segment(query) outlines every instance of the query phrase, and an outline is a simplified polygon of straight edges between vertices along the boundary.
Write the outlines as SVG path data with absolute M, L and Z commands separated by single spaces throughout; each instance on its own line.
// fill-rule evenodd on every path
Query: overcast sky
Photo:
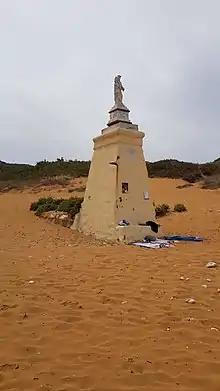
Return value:
M 105 127 L 108 120 L 108 112 L 113 104 L 113 77 L 120 72 L 125 89 L 124 102 L 131 111 L 131 118 L 146 134 L 144 149 L 146 159 L 150 161 L 167 158 L 174 158 L 190 161 L 210 161 L 220 156 L 220 0 L 0 0 L 0 160 L 32 163 L 45 159 L 51 160 L 61 156 L 65 158 L 92 159 L 92 138 L 100 134 L 101 129 Z

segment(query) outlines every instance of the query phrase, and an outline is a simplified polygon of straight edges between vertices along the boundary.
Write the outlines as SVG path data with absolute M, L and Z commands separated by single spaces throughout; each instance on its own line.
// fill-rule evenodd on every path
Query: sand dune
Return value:
M 121 245 L 101 245 L 90 238 L 86 238 L 72 231 L 36 217 L 29 211 L 29 204 L 43 195 L 70 196 L 67 191 L 47 190 L 34 194 L 31 190 L 0 195 L 0 390 L 48 391 L 85 390 L 98 391 L 175 390 L 188 391 L 193 390 L 216 391 L 220 390 L 220 295 L 217 291 L 220 286 L 220 191 L 202 190 L 196 187 L 178 190 L 176 186 L 182 181 L 164 179 L 151 179 L 152 196 L 156 203 L 164 202 L 171 204 L 182 202 L 187 206 L 188 212 L 184 214 L 173 214 L 160 220 L 166 234 L 198 234 L 208 239 L 202 243 L 177 243 L 174 248 L 154 250 Z M 214 259 L 219 265 L 216 269 L 206 269 L 206 262 Z M 196 300 L 195 304 L 185 303 L 190 296 Z

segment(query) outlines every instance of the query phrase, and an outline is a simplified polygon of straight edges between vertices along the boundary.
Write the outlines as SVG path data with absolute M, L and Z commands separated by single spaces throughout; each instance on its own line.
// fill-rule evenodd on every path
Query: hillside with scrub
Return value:
M 91 163 L 90 161 L 66 160 L 62 157 L 54 161 L 49 161 L 45 160 L 39 162 L 34 165 L 26 164 L 7 163 L 0 160 L 0 190 L 4 188 L 13 188 L 31 185 L 41 182 L 43 183 L 54 184 L 60 180 L 62 185 L 68 184 L 69 180 L 74 178 L 87 177 Z M 212 162 L 200 164 L 180 161 L 173 159 L 167 159 L 154 162 L 146 162 L 150 179 L 151 178 L 159 178 L 182 179 L 190 183 L 194 183 L 198 181 L 210 179 L 219 181 L 220 173 L 220 158 L 219 158 Z

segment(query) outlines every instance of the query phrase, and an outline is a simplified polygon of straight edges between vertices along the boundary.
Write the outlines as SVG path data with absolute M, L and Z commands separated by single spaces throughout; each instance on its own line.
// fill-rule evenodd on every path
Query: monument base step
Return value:
M 142 241 L 147 236 L 153 236 L 157 238 L 162 237 L 163 235 L 161 228 L 159 227 L 158 233 L 153 232 L 151 228 L 149 226 L 137 225 L 129 225 L 127 226 L 117 226 L 116 228 L 116 232 L 117 242 L 122 243 L 128 244 L 137 241 Z
M 86 235 L 92 235 L 98 239 L 113 243 L 121 243 L 128 244 L 132 243 L 136 241 L 140 241 L 144 240 L 146 236 L 153 236 L 159 238 L 163 236 L 162 228 L 159 226 L 158 232 L 156 233 L 152 231 L 151 227 L 143 225 L 136 225 L 132 224 L 123 226 L 119 225 L 108 227 L 108 230 L 104 230 L 100 229 L 100 231 L 96 229 L 96 232 L 90 227 L 86 224 L 82 226 L 80 223 L 80 213 L 75 216 L 74 222 L 70 229 L 77 230 Z

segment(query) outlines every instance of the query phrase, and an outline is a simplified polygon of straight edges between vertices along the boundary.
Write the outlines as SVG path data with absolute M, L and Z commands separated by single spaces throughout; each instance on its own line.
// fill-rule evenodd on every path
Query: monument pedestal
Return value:
M 155 222 L 155 211 L 149 196 L 149 186 L 147 169 L 142 148 L 144 133 L 139 131 L 137 126 L 130 123 L 124 123 L 120 122 L 102 130 L 102 135 L 94 138 L 94 151 L 87 183 L 84 200 L 81 210 L 74 223 L 73 229 L 77 229 L 87 235 L 91 234 L 100 239 L 113 242 L 120 242 L 129 243 L 138 240 L 144 239 L 147 235 L 158 236 L 161 232 L 156 233 L 152 231 L 150 227 L 142 225 L 149 221 Z M 124 219 L 130 225 L 121 226 L 121 224 Z
M 80 212 L 75 218 L 72 228 L 80 231 L 87 235 L 93 235 L 97 238 L 112 242 L 118 242 L 129 243 L 135 241 L 144 239 L 147 235 L 156 236 L 161 236 L 161 231 L 155 232 L 145 223 L 150 222 L 155 222 L 155 211 L 149 195 L 149 187 L 148 174 L 142 147 L 144 135 L 143 132 L 138 131 L 138 126 L 132 123 L 129 118 L 129 110 L 122 102 L 124 88 L 121 83 L 121 76 L 117 75 L 114 81 L 114 90 L 115 104 L 109 112 L 110 118 L 106 128 L 102 130 L 101 135 L 93 139 L 94 145 L 94 149 L 84 199 Z
M 122 103 L 117 103 L 109 110 L 110 117 L 109 121 L 107 125 L 110 126 L 117 124 L 120 122 L 121 122 L 124 124 L 132 124 L 129 118 L 129 114 L 130 110 L 121 102 Z

